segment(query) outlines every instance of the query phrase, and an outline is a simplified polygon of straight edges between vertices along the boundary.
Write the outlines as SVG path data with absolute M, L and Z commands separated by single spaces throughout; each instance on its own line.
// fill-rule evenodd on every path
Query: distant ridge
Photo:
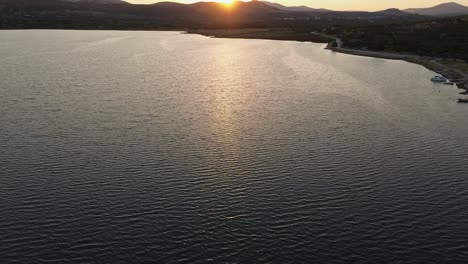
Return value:
M 260 1 L 263 3 L 278 9 L 280 10 L 292 12 L 331 12 L 331 10 L 323 9 L 316 9 L 306 6 L 285 6 L 280 4 L 267 1 Z
M 437 16 L 451 16 L 464 15 L 468 14 L 468 7 L 454 2 L 449 2 L 432 7 L 428 8 L 414 8 L 402 10 L 409 13 L 410 13 L 422 15 Z
M 283 11 L 292 12 L 306 12 L 310 13 L 337 14 L 350 14 L 363 15 L 367 14 L 373 15 L 371 14 L 379 15 L 395 17 L 404 17 L 413 16 L 416 14 L 407 12 L 394 8 L 390 8 L 385 10 L 373 12 L 365 11 L 336 11 L 322 8 L 318 9 L 313 8 L 306 6 L 285 6 L 277 3 L 266 1 L 260 1 L 265 4 Z

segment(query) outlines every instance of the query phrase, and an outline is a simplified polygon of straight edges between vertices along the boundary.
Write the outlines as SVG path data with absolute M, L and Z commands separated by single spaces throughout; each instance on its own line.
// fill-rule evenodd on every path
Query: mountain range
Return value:
M 405 15 L 402 12 L 413 14 L 428 16 L 452 16 L 463 15 L 468 14 L 468 7 L 454 2 L 446 3 L 427 8 L 412 8 L 401 10 L 391 8 L 380 12 L 387 12 L 387 14 L 390 9 L 392 11 L 393 15 L 397 15 L 401 16 Z M 338 12 L 336 11 L 319 8 L 312 8 L 304 5 L 300 6 L 287 6 L 273 2 L 265 1 L 257 1 L 281 11 L 290 12 L 315 13 Z M 60 0 L 63 1 L 71 2 L 92 3 L 120 4 L 130 4 L 122 0 Z M 148 5 L 146 6 L 167 6 L 171 2 L 156 2 L 156 3 Z M 173 7 L 177 5 L 176 3 L 173 3 Z M 42 0 L 34 0 L 39 2 Z M 20 1 L 26 1 L 24 0 L 17 0 Z M 182 3 L 178 6 L 181 7 Z
M 410 13 L 422 15 L 435 16 L 452 16 L 463 15 L 468 14 L 468 7 L 459 4 L 454 2 L 449 2 L 451 3 L 446 3 L 438 5 L 433 7 L 427 8 L 414 8 L 402 10 L 409 13 Z
M 468 14 L 468 7 L 454 2 L 446 3 L 427 8 L 412 8 L 401 10 L 406 13 L 415 14 L 429 16 L 452 16 L 463 15 Z M 312 12 L 316 13 L 323 12 L 337 12 L 330 10 L 321 8 L 317 9 L 302 5 L 303 6 L 287 6 L 280 4 L 272 2 L 266 1 L 258 1 L 282 11 L 293 12 Z M 62 1 L 77 2 L 102 3 L 115 4 L 119 3 L 121 4 L 128 3 L 122 0 L 64 0 Z M 163 4 L 166 2 L 160 2 L 152 4 L 153 5 Z M 397 9 L 391 8 L 387 10 L 392 10 L 394 14 Z M 403 15 L 400 12 L 399 15 Z
M 43 12 L 44 13 L 61 10 L 65 12 L 98 12 L 116 14 L 122 14 L 134 16 L 169 17 L 173 19 L 185 19 L 193 17 L 202 17 L 205 19 L 222 16 L 226 14 L 226 6 L 216 2 L 198 2 L 190 4 L 184 4 L 176 2 L 157 2 L 153 4 L 131 4 L 127 2 L 119 0 L 0 0 L 0 12 L 7 10 L 12 11 L 27 11 L 37 13 Z M 349 18 L 357 17 L 365 19 L 370 18 L 376 18 L 396 16 L 406 16 L 410 17 L 416 15 L 403 12 L 397 9 L 393 9 L 377 12 L 354 11 L 350 12 L 336 11 L 321 9 L 316 9 L 304 6 L 296 6 L 290 7 L 271 2 L 261 1 L 252 1 L 248 2 L 236 1 L 233 7 L 228 12 L 230 17 L 245 16 L 249 15 L 248 19 L 252 20 L 274 14 L 278 19 L 283 18 L 301 18 L 321 15 L 330 18 L 344 17 Z

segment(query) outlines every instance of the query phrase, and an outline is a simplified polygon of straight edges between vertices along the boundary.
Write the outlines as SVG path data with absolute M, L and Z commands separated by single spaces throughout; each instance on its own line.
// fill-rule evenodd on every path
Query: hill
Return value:
M 395 8 L 390 8 L 392 9 L 381 10 L 383 11 L 377 11 L 376 13 L 378 14 L 392 16 L 396 16 L 405 17 L 412 16 L 413 14 L 406 12 L 400 10 Z
M 468 7 L 454 2 L 450 2 L 450 3 L 441 4 L 433 7 L 427 8 L 418 8 L 406 9 L 403 11 L 410 13 L 422 15 L 439 16 L 455 16 L 468 14 Z
M 334 28 L 327 33 L 333 34 L 339 36 L 344 42 L 345 47 L 368 50 L 399 52 L 435 57 L 468 60 L 468 34 L 465 33 L 468 26 L 468 16 L 462 16 L 460 17 L 437 18 L 427 21 L 396 24 L 380 25 L 349 26 L 345 25 Z

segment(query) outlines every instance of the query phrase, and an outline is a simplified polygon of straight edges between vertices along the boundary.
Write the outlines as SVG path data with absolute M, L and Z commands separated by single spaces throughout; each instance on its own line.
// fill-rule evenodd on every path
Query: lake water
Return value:
M 459 89 L 429 82 L 434 73 L 420 66 L 404 62 L 337 54 L 324 49 L 322 44 L 260 40 L 216 39 L 172 32 L 51 31 L 1 31 L 0 40 L 0 263 L 378 263 L 466 263 L 468 257 L 468 106 L 455 103 Z

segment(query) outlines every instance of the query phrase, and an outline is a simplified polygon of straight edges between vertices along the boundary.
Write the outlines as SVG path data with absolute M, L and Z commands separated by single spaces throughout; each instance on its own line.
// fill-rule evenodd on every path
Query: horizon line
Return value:
M 466 6 L 466 5 L 460 3 L 455 1 L 449 1 L 441 3 L 434 5 L 422 6 L 414 7 L 400 8 L 393 6 L 391 6 L 381 9 L 335 9 L 323 7 L 315 7 L 308 5 L 304 4 L 296 5 L 287 5 L 274 1 L 252 0 L 232 0 L 238 2 L 250 2 L 254 1 L 263 2 L 268 2 L 282 5 L 286 7 L 299 7 L 301 6 L 313 9 L 323 9 L 332 11 L 347 12 L 371 12 L 382 11 L 390 9 L 396 9 L 401 10 L 417 8 L 429 8 L 445 4 L 454 3 L 459 5 Z M 215 0 L 206 0 L 186 2 L 181 2 L 177 0 L 171 0 L 157 1 L 145 3 L 134 2 L 139 0 L 120 0 L 126 2 L 130 4 L 143 5 L 151 5 L 159 3 L 176 3 L 184 5 L 188 5 L 198 3 L 220 3 Z

